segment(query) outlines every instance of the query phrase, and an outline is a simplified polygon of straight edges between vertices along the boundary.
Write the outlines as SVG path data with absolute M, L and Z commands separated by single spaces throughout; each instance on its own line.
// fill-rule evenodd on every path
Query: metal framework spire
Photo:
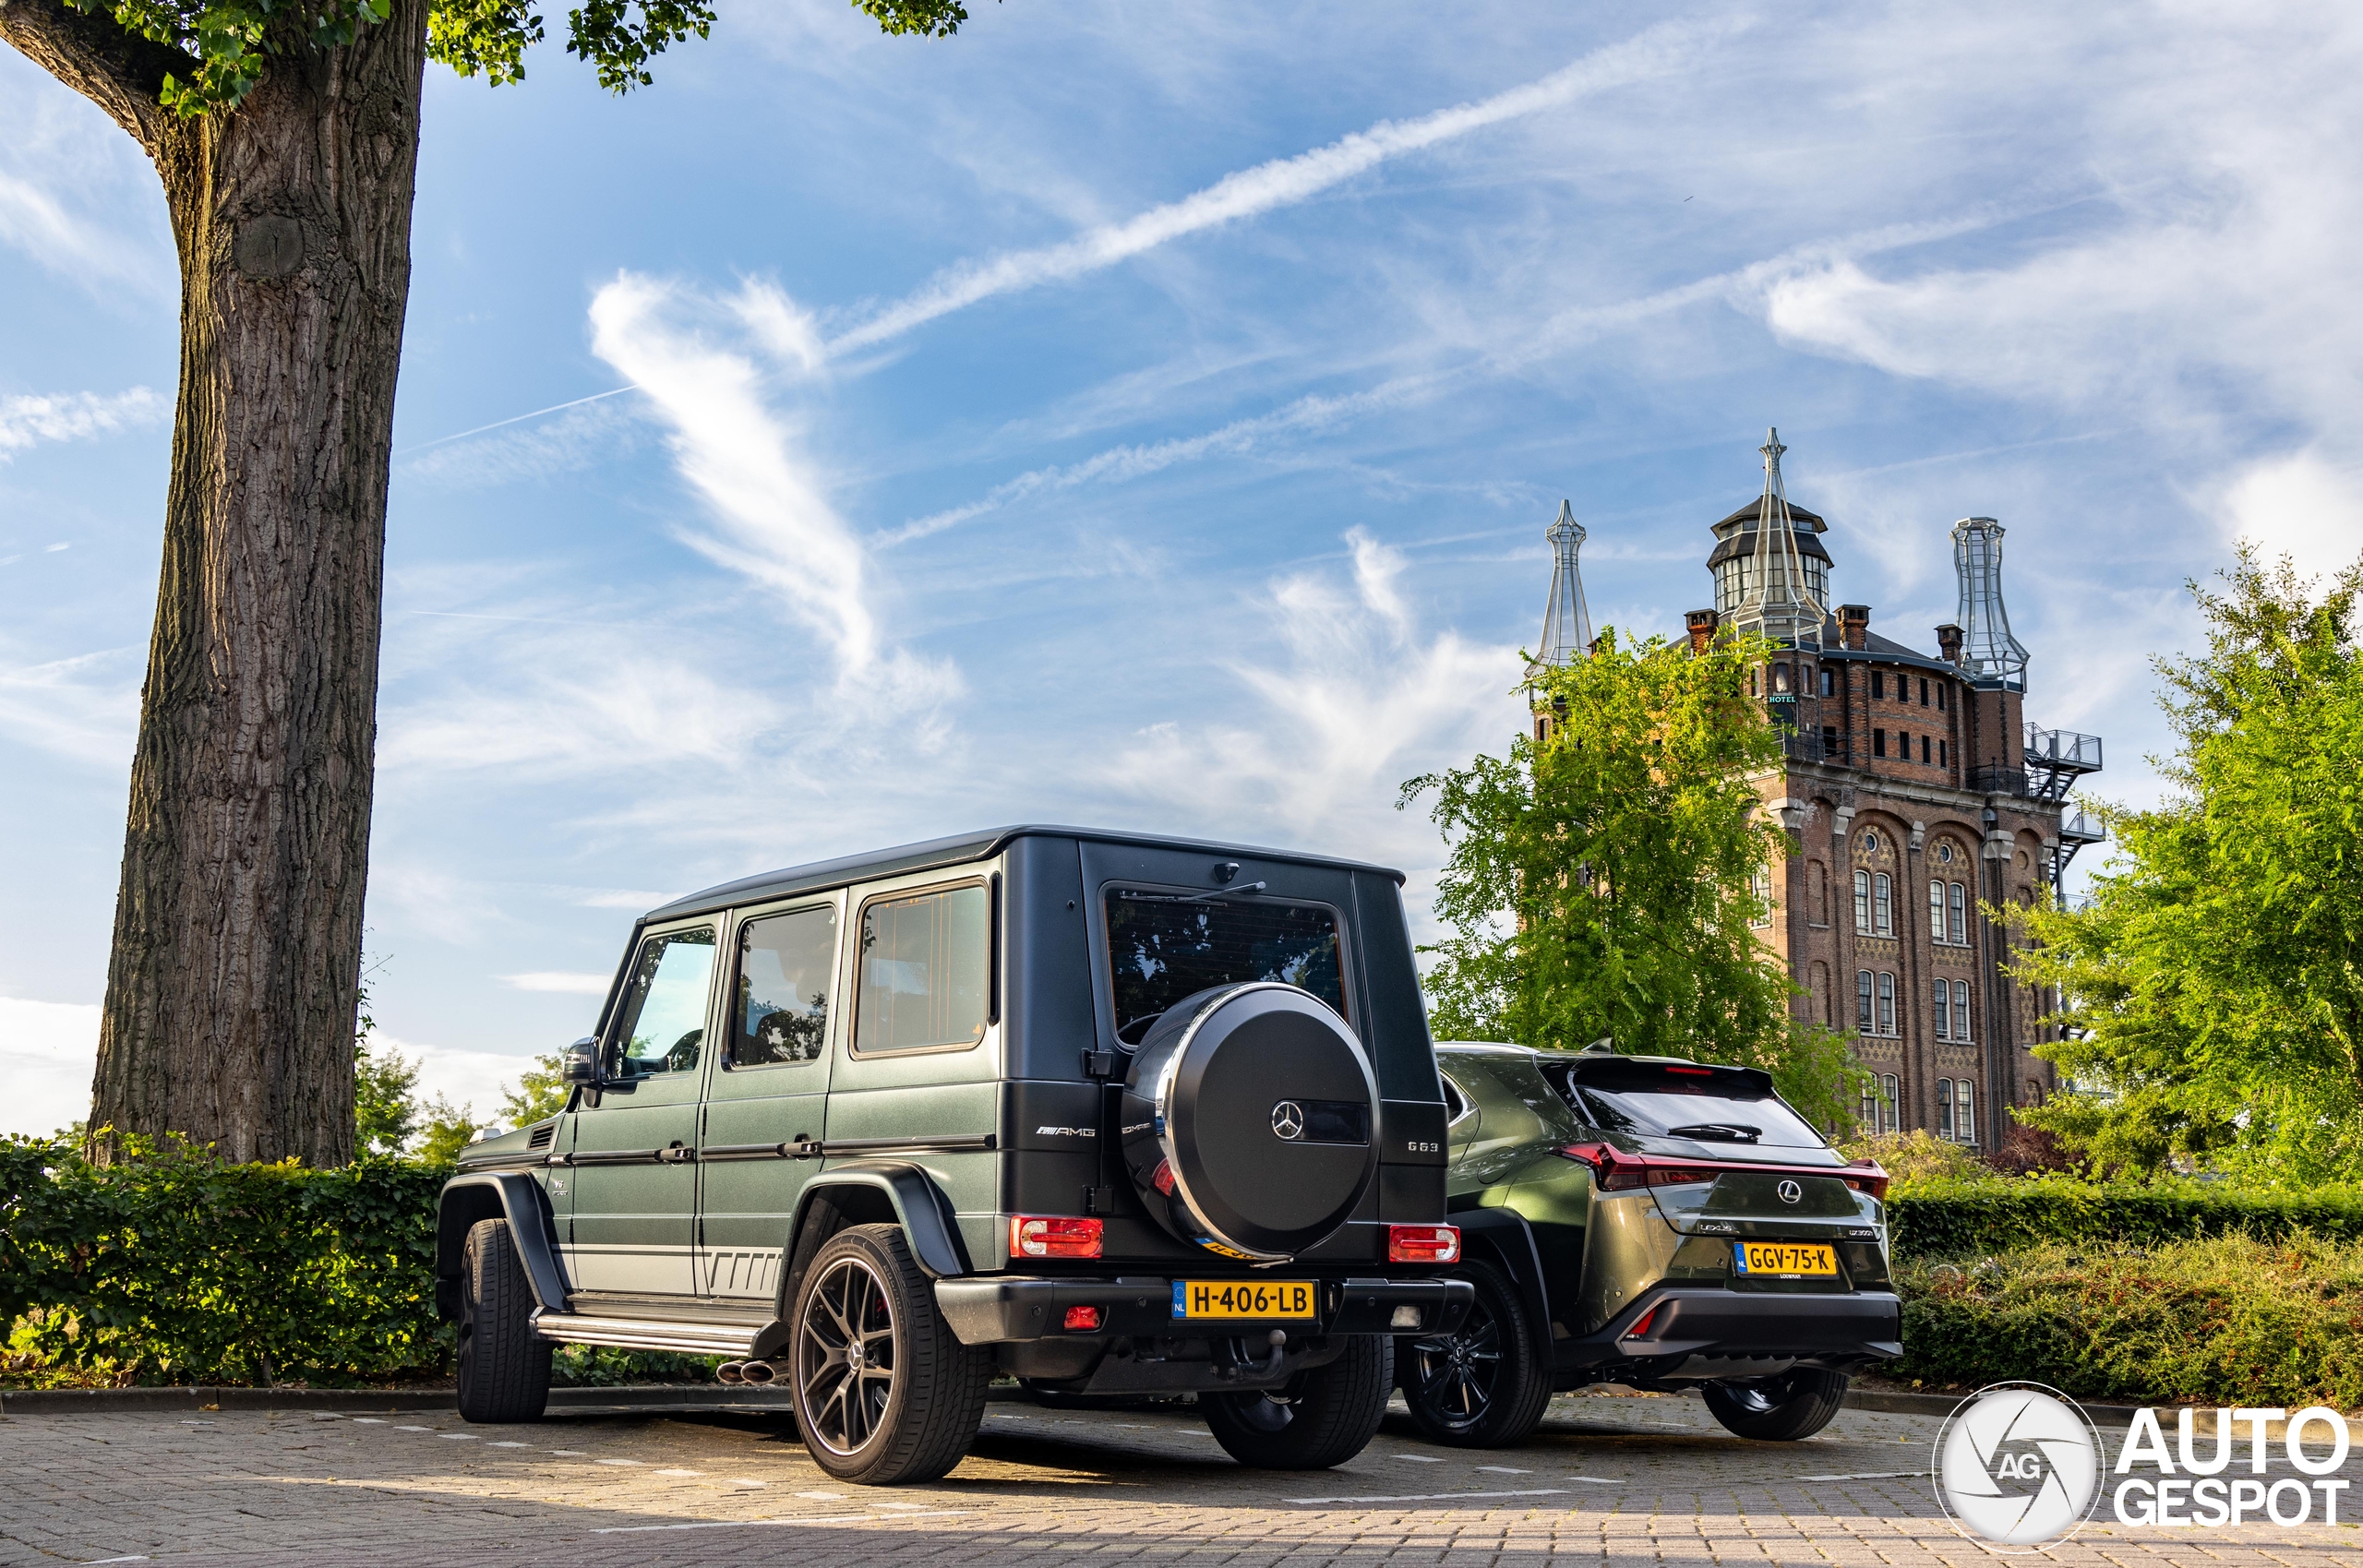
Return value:
M 1964 630 L 1960 661 L 1976 685 L 2023 691 L 2028 652 L 2010 631 L 2000 581 L 2003 528 L 1993 518 L 1973 517 L 1958 521 L 1952 531 L 1959 591 L 1958 622 Z
M 1555 552 L 1550 597 L 1537 653 L 1538 665 L 1565 665 L 1588 656 L 1594 638 L 1579 573 L 1577 553 L 1588 533 L 1574 518 L 1570 503 L 1564 499 L 1560 512 L 1545 533 Z
M 1787 501 L 1779 459 L 1788 449 L 1779 441 L 1777 428 L 1768 428 L 1768 440 L 1758 450 L 1764 455 L 1765 490 L 1758 512 L 1755 544 L 1740 603 L 1731 619 L 1739 629 L 1757 632 L 1776 641 L 1819 646 L 1827 610 L 1814 596 L 1795 539 L 1795 524 Z

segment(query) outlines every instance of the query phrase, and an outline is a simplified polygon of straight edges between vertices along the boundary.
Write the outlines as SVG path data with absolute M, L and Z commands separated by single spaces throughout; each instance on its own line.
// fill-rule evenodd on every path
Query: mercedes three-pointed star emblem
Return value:
M 1272 1111 L 1271 1127 L 1276 1136 L 1285 1141 L 1300 1141 L 1303 1135 L 1305 1120 L 1303 1108 L 1294 1100 L 1282 1100 L 1275 1105 Z

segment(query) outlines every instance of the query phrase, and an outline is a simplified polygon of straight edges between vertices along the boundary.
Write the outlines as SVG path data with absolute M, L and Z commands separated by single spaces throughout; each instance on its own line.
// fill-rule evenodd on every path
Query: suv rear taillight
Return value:
M 1104 1223 L 1100 1218 L 1012 1216 L 1010 1251 L 1013 1257 L 1086 1259 L 1099 1258 L 1102 1253 Z
M 1612 1146 L 1602 1143 L 1583 1143 L 1565 1146 L 1557 1151 L 1563 1155 L 1587 1165 L 1593 1170 L 1596 1188 L 1602 1191 L 1637 1190 L 1649 1184 L 1649 1167 L 1644 1161 L 1619 1155 Z
M 1849 1189 L 1866 1192 L 1876 1200 L 1884 1200 L 1891 1179 L 1890 1176 L 1872 1159 L 1866 1157 L 1851 1163 L 1846 1175 L 1842 1179 Z
M 1449 1225 L 1391 1225 L 1389 1228 L 1388 1261 L 1392 1263 L 1448 1263 L 1458 1262 L 1460 1255 L 1460 1236 L 1457 1227 Z

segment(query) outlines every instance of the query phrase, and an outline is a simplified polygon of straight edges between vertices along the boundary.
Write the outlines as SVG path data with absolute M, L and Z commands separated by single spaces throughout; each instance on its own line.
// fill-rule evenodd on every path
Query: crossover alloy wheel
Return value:
M 1495 1447 L 1517 1443 L 1529 1435 L 1547 1408 L 1550 1391 L 1527 1311 L 1507 1278 L 1489 1265 L 1472 1261 L 1460 1271 L 1476 1287 L 1475 1301 L 1462 1324 L 1454 1332 L 1407 1337 L 1398 1343 L 1405 1360 L 1402 1380 L 1407 1406 L 1415 1423 L 1432 1442 L 1464 1447 Z

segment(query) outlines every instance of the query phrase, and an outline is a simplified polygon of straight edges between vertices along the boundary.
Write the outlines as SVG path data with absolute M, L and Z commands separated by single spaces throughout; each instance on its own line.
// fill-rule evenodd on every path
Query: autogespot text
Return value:
M 2213 1527 L 2269 1521 L 2278 1526 L 2338 1523 L 2339 1496 L 2350 1483 L 2330 1477 L 2344 1466 L 2351 1446 L 2347 1424 L 2338 1412 L 2319 1405 L 2292 1413 L 2278 1407 L 2218 1408 L 2211 1448 L 2195 1435 L 2195 1410 L 2180 1408 L 2177 1436 L 2171 1453 L 2155 1408 L 2141 1408 L 2132 1418 L 2114 1468 L 2113 1505 L 2117 1521 L 2127 1525 Z M 2310 1429 L 2318 1429 L 2328 1452 L 2309 1452 L 2304 1440 Z M 2268 1430 L 2274 1422 L 2286 1422 L 2278 1446 L 2268 1441 Z M 2234 1467 L 2243 1440 L 2247 1474 L 2224 1475 Z M 2276 1461 L 2299 1474 L 2272 1477 Z

